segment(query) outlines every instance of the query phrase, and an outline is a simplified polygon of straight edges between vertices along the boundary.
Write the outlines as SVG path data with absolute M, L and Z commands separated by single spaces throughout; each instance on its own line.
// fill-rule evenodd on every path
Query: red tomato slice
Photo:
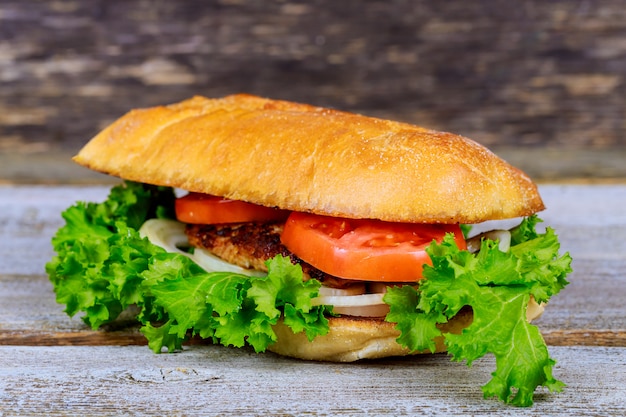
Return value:
M 414 282 L 422 278 L 423 264 L 433 264 L 424 249 L 434 240 L 441 242 L 446 233 L 454 233 L 457 244 L 461 249 L 465 249 L 466 245 L 459 225 L 394 223 L 375 220 L 337 218 L 297 212 L 293 212 L 287 220 L 281 239 L 283 243 L 288 249 L 306 262 L 329 274 L 347 279 L 355 279 L 367 281 Z
M 231 200 L 220 197 L 198 193 L 191 193 L 176 200 L 175 205 L 176 215 L 178 220 L 185 223 L 200 224 L 218 224 L 225 223 L 258 222 L 283 221 L 288 217 L 289 211 L 272 208 L 236 200 Z

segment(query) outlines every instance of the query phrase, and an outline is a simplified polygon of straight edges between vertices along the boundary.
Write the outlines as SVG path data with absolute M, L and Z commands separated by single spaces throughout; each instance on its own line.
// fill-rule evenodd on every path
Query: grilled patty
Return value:
M 281 243 L 280 238 L 283 228 L 283 223 L 238 223 L 236 224 L 202 225 L 186 225 L 186 232 L 190 245 L 207 250 L 228 262 L 249 269 L 268 271 L 264 262 L 277 255 L 282 255 L 290 258 L 292 263 L 301 265 L 305 280 L 313 278 L 323 282 L 326 286 L 336 288 L 345 288 L 355 284 L 353 280 L 345 280 L 325 273 L 305 262 L 292 253 Z

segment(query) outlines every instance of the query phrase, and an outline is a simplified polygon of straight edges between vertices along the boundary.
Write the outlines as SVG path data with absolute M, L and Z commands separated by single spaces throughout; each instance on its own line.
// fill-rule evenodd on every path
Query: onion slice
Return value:
M 148 239 L 151 243 L 160 247 L 169 252 L 180 253 L 187 254 L 187 253 L 178 248 L 188 246 L 188 241 L 184 232 L 185 228 L 184 224 L 173 220 L 157 219 L 149 219 L 143 224 L 139 230 L 140 236 Z
M 382 299 L 385 294 L 379 293 L 375 294 L 366 294 L 350 296 L 318 296 L 312 300 L 312 305 L 332 305 L 338 307 L 380 305 L 384 304 Z
M 384 293 L 377 293 L 373 294 L 349 295 L 342 296 L 330 295 L 326 296 L 322 295 L 312 299 L 312 305 L 328 305 L 333 306 L 333 312 L 337 314 L 364 317 L 384 317 L 389 311 L 389 306 L 382 301 Z

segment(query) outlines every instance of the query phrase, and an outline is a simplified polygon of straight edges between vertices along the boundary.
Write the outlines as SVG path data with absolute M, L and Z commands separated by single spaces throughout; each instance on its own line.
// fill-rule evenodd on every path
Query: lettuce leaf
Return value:
M 320 283 L 314 280 L 303 281 L 300 265 L 293 265 L 288 258 L 278 256 L 267 262 L 269 271 L 267 276 L 255 277 L 223 272 L 206 273 L 185 256 L 173 254 L 163 254 L 153 258 L 151 265 L 142 275 L 144 279 L 142 286 L 145 294 L 155 298 L 153 304 L 167 312 L 168 321 L 159 328 L 148 322 L 142 331 L 149 341 L 155 338 L 159 340 L 149 345 L 157 353 L 165 346 L 170 350 L 179 350 L 188 335 L 198 335 L 203 338 L 210 338 L 223 344 L 239 347 L 249 344 L 258 352 L 264 351 L 268 346 L 276 341 L 276 336 L 272 328 L 278 321 L 284 310 L 285 322 L 295 332 L 304 331 L 309 339 L 328 332 L 328 323 L 323 314 L 324 307 L 311 307 L 311 299 L 317 295 Z
M 455 361 L 465 360 L 469 366 L 477 359 L 488 353 L 495 354 L 496 368 L 492 379 L 482 388 L 486 397 L 494 396 L 518 406 L 532 406 L 534 390 L 541 385 L 552 391 L 560 391 L 564 384 L 553 377 L 552 370 L 555 361 L 549 357 L 547 347 L 538 329 L 526 320 L 526 311 L 531 295 L 539 302 L 545 302 L 567 284 L 565 277 L 571 270 L 571 258 L 569 254 L 559 255 L 559 243 L 550 227 L 542 234 L 536 233 L 535 226 L 540 220 L 532 215 L 514 229 L 511 250 L 506 253 L 499 251 L 496 241 L 484 240 L 478 253 L 474 254 L 459 249 L 452 236 L 448 236 L 439 244 L 433 242 L 427 250 L 434 264 L 424 268 L 424 278 L 420 283 L 419 292 L 410 288 L 391 288 L 384 299 L 390 306 L 390 312 L 385 320 L 396 323 L 402 334 L 397 342 L 412 350 L 434 349 L 433 338 L 443 336 L 449 353 Z M 474 322 L 460 334 L 442 333 L 437 326 L 448 321 L 467 305 L 472 308 Z
M 139 302 L 142 296 L 138 293 L 139 273 L 145 269 L 150 258 L 163 250 L 140 239 L 136 230 L 145 220 L 152 217 L 167 216 L 172 213 L 174 194 L 171 189 L 128 182 L 112 189 L 108 199 L 102 203 L 78 203 L 61 214 L 67 223 L 60 228 L 51 241 L 57 254 L 45 267 L 55 290 L 57 302 L 66 305 L 66 314 L 73 316 L 82 310 L 85 314 L 83 320 L 94 329 L 114 320 L 129 306 Z
M 188 337 L 197 336 L 227 345 L 238 346 L 251 345 L 258 353 L 277 340 L 272 327 L 283 315 L 285 324 L 295 332 L 304 332 L 310 340 L 328 332 L 328 322 L 325 316 L 326 306 L 311 306 L 311 299 L 317 296 L 320 283 L 314 280 L 303 281 L 301 268 L 286 258 L 278 257 L 268 261 L 269 273 L 263 277 L 251 277 L 230 273 L 207 273 L 185 256 L 166 252 L 140 236 L 137 230 L 147 219 L 154 217 L 169 217 L 173 211 L 174 194 L 171 189 L 129 182 L 113 188 L 107 200 L 102 203 L 77 203 L 62 214 L 66 223 L 51 240 L 57 254 L 46 266 L 58 302 L 66 305 L 66 312 L 71 316 L 83 311 L 83 320 L 94 329 L 113 321 L 130 306 L 138 307 L 137 318 L 152 350 L 156 352 L 180 350 Z

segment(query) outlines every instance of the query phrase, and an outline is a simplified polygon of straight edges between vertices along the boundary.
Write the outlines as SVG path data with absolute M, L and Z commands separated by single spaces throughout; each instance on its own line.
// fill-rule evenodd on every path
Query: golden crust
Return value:
M 442 337 L 435 338 L 436 348 L 434 352 L 426 351 L 411 352 L 399 345 L 396 341 L 400 334 L 393 323 L 386 322 L 381 319 L 371 319 L 343 316 L 329 318 L 330 329 L 328 335 L 316 337 L 313 341 L 309 341 L 303 332 L 295 334 L 285 325 L 281 322 L 273 327 L 279 340 L 267 349 L 273 352 L 285 356 L 295 357 L 300 359 L 337 362 L 351 362 L 363 359 L 371 359 L 416 354 L 446 352 L 446 348 Z M 460 313 L 445 325 L 445 332 L 458 333 L 471 323 L 472 317 L 471 311 L 465 311 Z
M 536 187 L 526 175 L 499 158 L 484 147 L 466 138 L 449 133 L 432 131 L 417 126 L 284 101 L 271 100 L 247 95 L 235 95 L 217 99 L 197 97 L 172 105 L 131 111 L 104 130 L 88 143 L 74 159 L 78 163 L 95 170 L 130 180 L 173 187 L 292 210 L 337 216 L 407 222 L 477 223 L 487 220 L 527 216 L 544 208 Z
M 281 322 L 273 327 L 277 337 L 277 341 L 267 349 L 281 355 L 300 359 L 336 362 L 351 362 L 363 359 L 373 359 L 396 356 L 445 352 L 446 348 L 443 336 L 435 339 L 436 347 L 434 351 L 423 351 L 411 352 L 398 344 L 396 340 L 401 333 L 395 329 L 395 324 L 378 319 L 360 318 L 345 316 L 329 318 L 329 333 L 309 341 L 303 332 L 295 334 Z M 473 316 L 471 309 L 463 309 L 446 324 L 439 326 L 443 333 L 459 334 L 472 323 Z M 544 309 L 544 304 L 537 304 L 532 297 L 527 309 L 527 320 L 531 321 L 541 316 Z

